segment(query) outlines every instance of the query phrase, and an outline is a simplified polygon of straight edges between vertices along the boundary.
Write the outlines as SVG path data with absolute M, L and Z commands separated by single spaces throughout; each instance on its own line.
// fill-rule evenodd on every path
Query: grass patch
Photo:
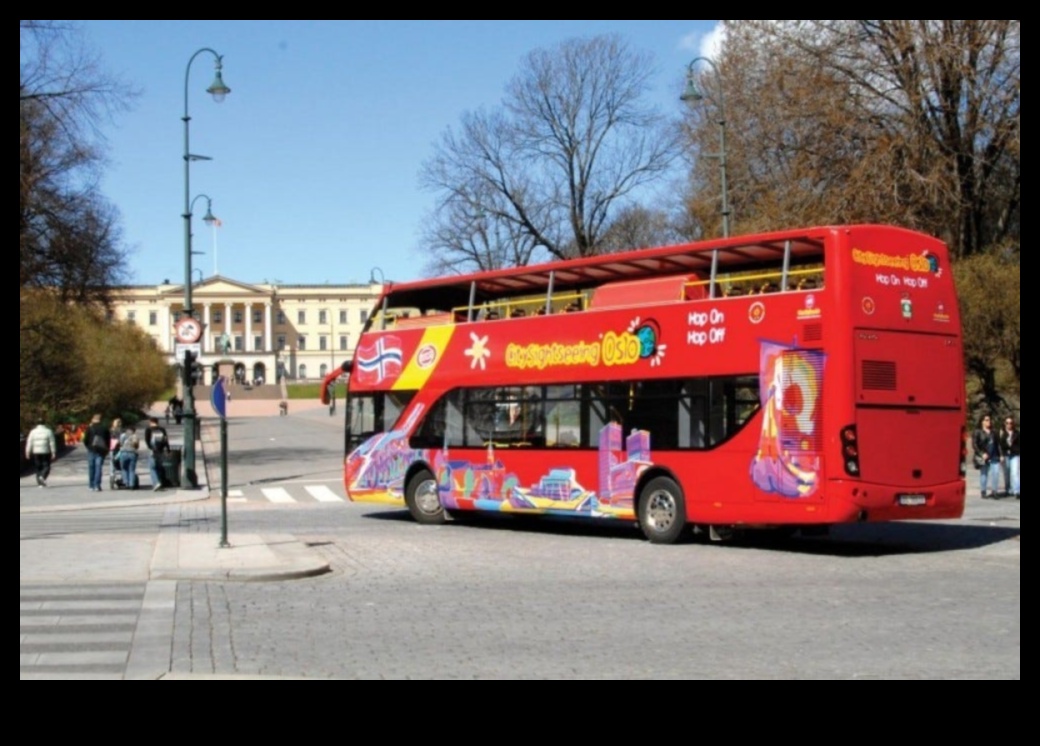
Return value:
M 317 400 L 320 395 L 320 383 L 297 383 L 295 384 L 287 384 L 287 391 L 288 399 L 293 400 Z M 334 388 L 337 400 L 342 400 L 345 396 L 345 384 L 341 383 L 337 383 Z

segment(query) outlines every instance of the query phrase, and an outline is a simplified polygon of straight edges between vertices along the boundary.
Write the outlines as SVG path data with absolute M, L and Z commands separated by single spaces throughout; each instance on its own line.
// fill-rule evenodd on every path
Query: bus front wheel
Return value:
M 405 496 L 407 506 L 412 516 L 418 523 L 430 525 L 445 523 L 445 512 L 439 500 L 437 483 L 432 473 L 427 470 L 423 470 L 416 473 L 409 481 L 407 485 Z
M 686 524 L 685 505 L 681 490 L 676 482 L 670 478 L 661 476 L 650 480 L 640 493 L 638 508 L 638 517 L 641 530 L 651 543 L 670 544 L 677 542 L 682 534 Z

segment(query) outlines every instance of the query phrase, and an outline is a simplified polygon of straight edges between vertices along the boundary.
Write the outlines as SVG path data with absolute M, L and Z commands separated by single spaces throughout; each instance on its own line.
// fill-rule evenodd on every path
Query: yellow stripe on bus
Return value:
M 426 329 L 416 349 L 404 370 L 393 386 L 393 390 L 414 390 L 421 389 L 426 383 L 429 377 L 440 363 L 454 331 L 454 326 L 439 326 Z M 418 364 L 421 359 L 424 365 Z

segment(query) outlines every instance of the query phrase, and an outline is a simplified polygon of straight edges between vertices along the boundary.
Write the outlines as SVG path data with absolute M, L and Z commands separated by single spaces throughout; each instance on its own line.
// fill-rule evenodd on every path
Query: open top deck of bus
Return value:
M 650 298 L 684 300 L 817 288 L 822 285 L 824 232 L 850 229 L 846 226 L 839 228 L 825 227 L 773 233 L 647 249 L 419 281 L 388 284 L 380 307 L 370 320 L 368 329 L 411 327 L 442 323 L 511 317 L 638 304 Z

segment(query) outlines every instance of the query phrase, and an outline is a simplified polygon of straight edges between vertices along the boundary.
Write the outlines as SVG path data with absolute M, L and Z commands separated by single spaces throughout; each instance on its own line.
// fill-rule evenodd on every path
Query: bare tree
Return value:
M 602 236 L 620 209 L 632 206 L 640 189 L 660 178 L 675 158 L 677 140 L 664 117 L 643 102 L 652 70 L 650 56 L 630 50 L 617 36 L 601 36 L 567 41 L 551 49 L 536 49 L 525 58 L 517 75 L 509 82 L 503 106 L 494 111 L 463 114 L 460 132 L 447 131 L 420 173 L 421 183 L 440 197 L 424 231 L 424 244 L 438 255 L 439 265 L 470 269 L 506 266 L 549 257 L 566 258 L 599 254 Z
M 735 221 L 742 231 L 793 224 L 864 221 L 897 223 L 944 237 L 957 256 L 968 256 L 1020 236 L 1020 25 L 1013 20 L 908 21 L 727 21 L 727 42 L 718 66 L 720 75 L 706 78 L 706 87 L 724 85 L 729 143 L 730 182 Z M 718 186 L 709 164 L 695 165 L 690 211 L 703 219 Z M 695 154 L 714 141 L 714 122 L 703 106 L 689 110 L 687 124 Z
M 85 49 L 75 28 L 55 21 L 20 21 L 20 285 L 56 288 L 66 298 L 82 300 L 102 297 L 106 287 L 122 279 L 121 267 L 123 256 L 116 211 L 96 190 L 103 159 L 104 143 L 100 128 L 112 114 L 125 108 L 135 93 L 101 71 L 96 57 Z

